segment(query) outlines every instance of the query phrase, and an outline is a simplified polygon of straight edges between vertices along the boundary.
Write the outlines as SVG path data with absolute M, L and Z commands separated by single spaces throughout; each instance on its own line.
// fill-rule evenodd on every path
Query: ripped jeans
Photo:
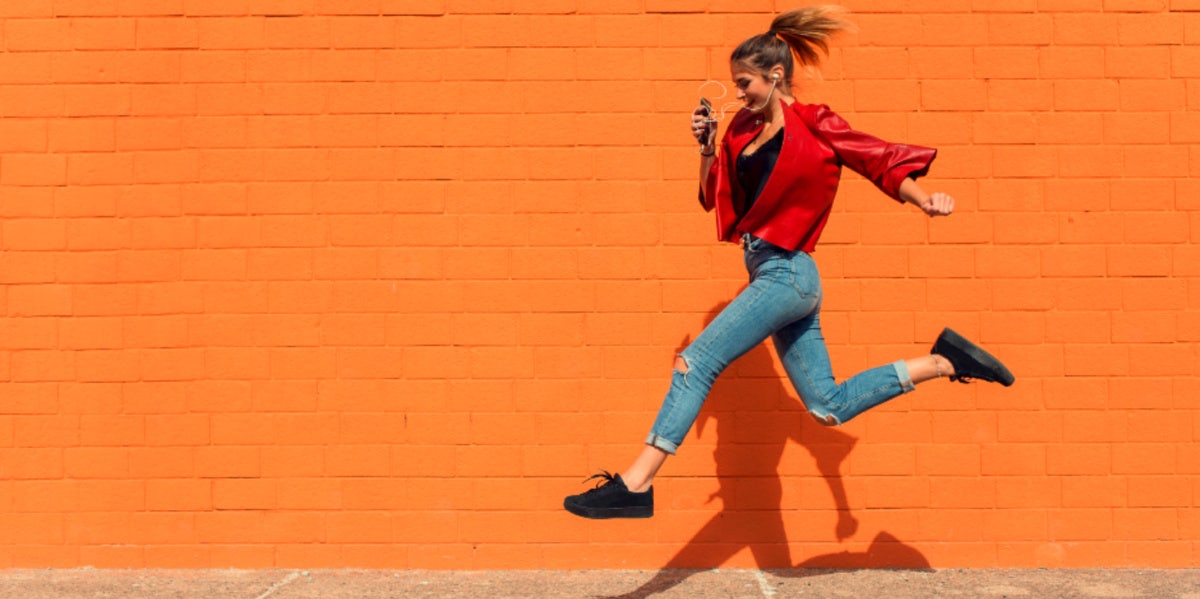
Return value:
M 810 413 L 822 424 L 838 425 L 875 406 L 915 388 L 904 361 L 869 369 L 837 385 L 819 324 L 821 284 L 814 260 L 807 252 L 791 252 L 750 236 L 744 236 L 744 260 L 751 282 L 703 331 L 680 355 L 687 367 L 685 372 L 675 369 L 670 387 L 646 442 L 673 455 L 691 428 L 715 380 L 731 363 L 770 336 L 790 380 Z

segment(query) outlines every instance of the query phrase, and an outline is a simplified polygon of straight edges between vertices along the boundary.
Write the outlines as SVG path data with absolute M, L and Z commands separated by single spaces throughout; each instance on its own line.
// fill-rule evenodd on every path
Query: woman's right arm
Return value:
M 715 154 L 710 154 L 708 155 L 702 155 L 699 177 L 701 199 L 706 200 L 705 195 L 704 197 L 706 182 L 714 161 L 715 161 Z M 715 148 L 706 148 L 704 153 L 715 152 Z
M 692 115 L 692 134 L 699 141 L 703 135 L 707 135 L 708 144 L 701 147 L 700 154 L 701 155 L 699 177 L 700 197 L 703 204 L 707 198 L 704 198 L 706 182 L 716 155 L 716 146 L 715 123 L 705 120 L 709 118 L 705 107 L 701 106 L 695 109 Z M 709 128 L 715 129 L 710 133 Z

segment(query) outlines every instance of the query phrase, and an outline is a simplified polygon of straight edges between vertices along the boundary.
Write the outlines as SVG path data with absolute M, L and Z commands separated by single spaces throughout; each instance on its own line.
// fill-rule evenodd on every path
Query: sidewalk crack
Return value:
M 761 590 L 764 596 L 769 597 L 776 595 L 777 591 L 767 580 L 765 576 L 761 570 L 753 570 L 758 582 Z
M 266 599 L 285 586 L 291 583 L 301 576 L 299 571 L 293 571 L 283 579 L 273 584 L 263 593 L 257 596 L 255 599 Z

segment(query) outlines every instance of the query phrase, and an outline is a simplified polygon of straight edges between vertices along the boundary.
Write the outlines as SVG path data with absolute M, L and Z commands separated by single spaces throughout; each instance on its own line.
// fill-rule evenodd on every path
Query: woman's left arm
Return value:
M 930 216 L 947 216 L 953 212 L 955 201 L 953 197 L 948 194 L 940 192 L 926 193 L 912 177 L 905 177 L 901 182 L 898 192 L 900 197 L 903 201 L 914 205 Z
M 946 193 L 927 194 L 916 182 L 916 178 L 926 174 L 937 153 L 936 149 L 913 145 L 890 143 L 870 135 L 852 129 L 846 121 L 824 105 L 806 105 L 799 108 L 799 114 L 811 128 L 827 141 L 843 164 L 866 178 L 892 199 L 913 204 L 930 216 L 950 215 L 954 206 L 954 199 Z

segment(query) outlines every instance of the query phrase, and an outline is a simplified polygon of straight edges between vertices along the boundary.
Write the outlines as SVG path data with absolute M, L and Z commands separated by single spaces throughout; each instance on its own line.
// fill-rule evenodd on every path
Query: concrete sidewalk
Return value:
M 56 598 L 89 598 L 154 599 L 191 597 L 253 599 L 409 597 L 414 598 L 477 597 L 598 598 L 685 597 L 694 598 L 880 597 L 889 599 L 942 597 L 987 598 L 1159 598 L 1200 599 L 1200 570 L 1041 570 L 788 570 L 618 571 L 480 571 L 238 570 L 0 570 L 0 597 L 29 599 Z

